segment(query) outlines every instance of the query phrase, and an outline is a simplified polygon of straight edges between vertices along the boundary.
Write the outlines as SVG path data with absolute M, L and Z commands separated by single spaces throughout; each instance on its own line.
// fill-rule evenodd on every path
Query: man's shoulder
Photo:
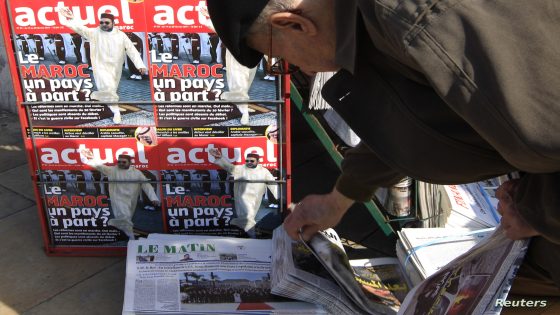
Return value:
M 270 172 L 267 168 L 262 166 L 262 165 L 259 164 L 254 170 L 256 171 L 263 172 Z

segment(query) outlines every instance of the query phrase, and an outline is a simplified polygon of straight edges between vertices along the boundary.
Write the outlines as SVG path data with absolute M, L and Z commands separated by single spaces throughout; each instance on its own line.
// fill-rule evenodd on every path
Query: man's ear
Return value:
M 304 33 L 308 36 L 315 36 L 317 33 L 317 27 L 313 21 L 299 14 L 290 12 L 278 12 L 270 15 L 270 22 L 272 26 L 280 30 L 289 31 L 289 30 Z

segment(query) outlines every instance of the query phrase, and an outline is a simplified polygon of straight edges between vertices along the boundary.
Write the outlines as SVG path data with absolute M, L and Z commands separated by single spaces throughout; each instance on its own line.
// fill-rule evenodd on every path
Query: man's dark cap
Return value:
M 269 1 L 270 0 L 208 0 L 207 4 L 212 23 L 218 35 L 224 44 L 236 60 L 246 67 L 253 68 L 259 63 L 263 56 L 263 54 L 249 47 L 246 42 L 246 36 L 250 28 Z
M 251 158 L 256 158 L 257 160 L 260 159 L 260 155 L 255 151 L 253 151 L 249 153 L 246 156 L 246 158 L 253 157 Z
M 100 16 L 100 18 L 104 18 L 109 19 L 113 22 L 114 22 L 114 15 L 110 13 L 102 13 Z
M 130 155 L 122 154 L 118 156 L 118 159 L 127 159 L 130 163 L 132 158 Z

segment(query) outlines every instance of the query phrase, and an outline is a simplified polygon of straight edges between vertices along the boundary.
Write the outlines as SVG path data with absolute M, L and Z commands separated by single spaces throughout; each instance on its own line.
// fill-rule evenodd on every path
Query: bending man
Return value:
M 497 194 L 503 227 L 511 240 L 533 237 L 524 265 L 536 286 L 519 285 L 530 294 L 560 295 L 560 267 L 560 197 L 560 88 L 560 33 L 554 31 L 560 19 L 560 10 L 556 0 L 540 0 L 536 6 L 533 2 L 504 0 L 485 1 L 449 0 L 432 1 L 406 0 L 345 1 L 337 0 L 207 0 L 208 9 L 217 33 L 233 56 L 246 67 L 255 67 L 264 54 L 283 58 L 308 73 L 339 71 L 323 86 L 323 96 L 361 139 L 361 144 L 347 151 L 336 187 L 329 194 L 306 196 L 285 220 L 286 231 L 295 239 L 300 228 L 307 239 L 318 230 L 336 225 L 354 202 L 371 200 L 376 187 L 393 185 L 405 176 L 437 184 L 458 184 L 478 181 L 515 171 L 523 172 L 521 180 L 503 183 Z

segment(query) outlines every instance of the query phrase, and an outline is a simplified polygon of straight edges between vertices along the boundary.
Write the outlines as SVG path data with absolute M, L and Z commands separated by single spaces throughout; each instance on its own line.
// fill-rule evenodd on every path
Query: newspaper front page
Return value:
M 176 239 L 156 238 L 128 242 L 127 273 L 123 314 L 281 314 L 287 313 L 308 314 L 324 314 L 320 307 L 307 303 L 294 301 L 272 295 L 270 287 L 271 275 L 272 246 L 270 240 L 232 239 L 213 237 L 180 236 Z

